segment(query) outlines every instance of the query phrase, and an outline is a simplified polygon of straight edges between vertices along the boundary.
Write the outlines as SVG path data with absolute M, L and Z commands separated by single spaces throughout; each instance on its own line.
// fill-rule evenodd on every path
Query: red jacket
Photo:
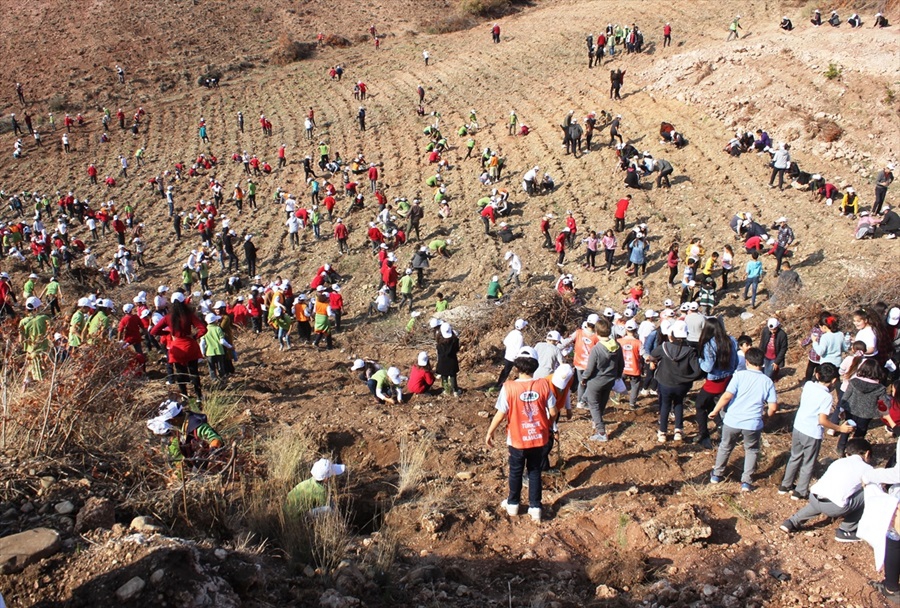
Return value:
M 495 211 L 494 207 L 490 205 L 486 205 L 484 209 L 480 213 L 481 217 L 490 219 L 491 223 L 496 223 L 496 218 Z
M 336 239 L 340 240 L 344 240 L 348 238 L 349 232 L 346 226 L 342 223 L 335 225 L 334 230 L 334 235 Z
M 407 386 L 407 391 L 411 393 L 420 394 L 427 392 L 431 388 L 435 381 L 435 375 L 430 369 L 421 367 L 417 365 L 412 365 L 410 371 Z
M 333 196 L 329 195 L 323 199 L 323 204 L 330 214 L 332 212 L 336 202 Z
M 166 314 L 150 331 L 151 335 L 156 336 L 168 329 L 171 337 L 168 347 L 168 358 L 170 363 L 183 365 L 203 358 L 200 349 L 198 340 L 206 333 L 206 325 L 193 313 L 182 327 L 172 327 L 171 322 L 171 314 Z M 196 329 L 196 335 L 193 335 L 192 329 Z
M 238 303 L 226 311 L 232 316 L 233 321 L 236 325 L 245 326 L 249 316 L 249 312 L 246 307 L 242 303 Z
M 568 233 L 562 232 L 556 237 L 555 244 L 555 250 L 558 252 L 563 252 L 565 249 L 565 242 L 567 234 Z
M 380 229 L 376 227 L 372 227 L 368 229 L 367 234 L 368 238 L 373 242 L 380 243 L 384 241 L 384 236 Z
M 139 344 L 143 336 L 143 325 L 139 317 L 134 314 L 127 314 L 122 317 L 118 326 L 118 331 L 123 334 L 123 341 L 128 344 Z
M 628 207 L 630 203 L 630 199 L 624 198 L 618 201 L 616 205 L 615 218 L 618 219 L 625 219 L 625 215 Z
M 368 169 L 368 178 L 371 180 L 377 180 L 379 176 L 377 167 L 373 166 Z
M 381 273 L 382 279 L 385 284 L 389 287 L 396 287 L 398 280 L 398 275 L 397 271 L 395 267 L 391 265 L 387 265 L 382 268 Z
M 577 226 L 574 217 L 568 216 L 566 220 L 566 225 L 570 230 L 571 235 L 575 235 L 577 231 Z
M 341 311 L 343 308 L 343 298 L 341 294 L 332 290 L 329 294 L 329 305 L 333 311 Z

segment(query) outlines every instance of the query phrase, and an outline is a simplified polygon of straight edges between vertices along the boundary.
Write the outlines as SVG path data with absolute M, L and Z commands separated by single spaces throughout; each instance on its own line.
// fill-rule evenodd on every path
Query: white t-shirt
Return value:
M 877 354 L 876 341 L 876 336 L 874 330 L 869 326 L 867 326 L 857 332 L 854 341 L 861 341 L 865 343 L 868 351 L 869 349 L 873 349 L 873 353 L 870 355 L 866 355 L 868 358 Z
M 375 304 L 378 311 L 383 313 L 389 311 L 391 301 L 390 296 L 385 293 L 381 293 L 376 297 Z
M 286 222 L 286 224 L 289 233 L 293 234 L 299 232 L 300 221 L 297 217 L 292 215 Z
M 521 331 L 514 329 L 506 336 L 503 342 L 505 349 L 504 359 L 511 362 L 514 361 L 518 353 L 524 345 L 524 338 Z
M 823 429 L 819 422 L 819 414 L 830 414 L 833 403 L 832 393 L 820 382 L 811 381 L 804 384 L 798 409 L 796 413 L 793 428 L 799 432 L 814 439 L 822 439 Z

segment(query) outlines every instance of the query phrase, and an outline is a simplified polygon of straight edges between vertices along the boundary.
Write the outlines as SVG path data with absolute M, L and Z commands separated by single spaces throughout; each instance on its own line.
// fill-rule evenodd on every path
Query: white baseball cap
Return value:
M 554 372 L 551 379 L 553 386 L 559 389 L 562 389 L 566 387 L 571 379 L 574 373 L 573 367 L 569 364 L 561 364 Z
M 334 464 L 330 459 L 320 459 L 311 467 L 311 476 L 316 480 L 322 482 L 330 477 L 343 474 L 346 470 L 346 465 Z
M 687 324 L 683 321 L 674 321 L 671 326 L 671 334 L 673 338 L 679 338 L 686 339 L 688 334 Z
M 889 311 L 887 318 L 887 324 L 893 326 L 897 326 L 900 322 L 900 308 L 896 307 L 892 307 Z
M 429 360 L 428 353 L 423 351 L 418 354 L 417 359 L 417 365 L 424 366 L 428 364 Z
M 637 330 L 638 326 L 636 322 L 632 319 L 630 319 L 630 320 L 626 322 L 625 327 L 626 330 L 631 331 Z
M 184 293 L 180 292 L 175 292 L 171 298 L 173 302 L 182 302 L 182 304 L 185 300 L 185 296 Z
M 538 355 L 534 348 L 528 346 L 524 346 L 517 352 L 516 358 L 520 358 L 524 357 L 527 358 L 531 358 L 538 361 Z
M 362 359 L 356 359 L 352 365 L 350 369 L 354 371 L 361 369 L 365 367 L 365 361 Z
M 28 310 L 36 310 L 42 306 L 42 302 L 39 298 L 35 296 L 30 296 L 26 301 L 25 305 Z
M 443 338 L 448 339 L 451 337 L 453 332 L 452 327 L 449 323 L 443 322 L 440 326 L 440 331 Z
M 671 308 L 674 306 L 674 302 L 670 299 L 666 299 L 663 304 L 665 308 Z
M 127 314 L 132 312 L 134 308 L 134 304 L 130 303 L 126 303 L 123 307 L 123 312 Z
M 599 321 L 600 317 L 595 313 L 591 313 L 587 318 L 587 322 L 589 325 L 593 325 L 597 323 Z
M 395 367 L 390 367 L 387 371 L 388 378 L 392 381 L 391 382 L 397 385 L 401 384 L 405 379 L 400 373 L 399 369 Z
M 551 341 L 556 341 L 558 342 L 562 340 L 562 338 L 559 332 L 554 330 L 547 333 L 546 340 Z
M 525 320 L 520 318 L 515 321 L 515 329 L 520 330 L 524 329 L 528 324 L 528 321 Z
M 648 309 L 644 314 L 645 318 L 648 319 L 654 318 L 660 316 L 657 312 L 652 309 Z
M 773 317 L 774 318 L 769 318 L 767 322 L 767 327 L 771 329 L 775 329 L 779 327 L 781 325 L 780 324 L 779 320 Z

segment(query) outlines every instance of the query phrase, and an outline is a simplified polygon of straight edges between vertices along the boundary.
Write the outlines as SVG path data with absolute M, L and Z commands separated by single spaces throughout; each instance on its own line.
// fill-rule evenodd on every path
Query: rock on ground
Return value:
M 0 573 L 7 574 L 18 572 L 29 565 L 56 553 L 60 547 L 60 538 L 58 533 L 48 528 L 36 528 L 24 532 L 0 538 Z
M 90 497 L 86 502 L 77 515 L 75 523 L 75 531 L 81 533 L 98 528 L 111 529 L 115 522 L 115 512 L 113 503 L 107 498 Z
M 687 504 L 682 504 L 669 507 L 660 512 L 656 517 L 644 523 L 641 527 L 650 538 L 665 544 L 688 544 L 709 538 L 712 532 L 710 527 L 699 518 L 693 505 Z

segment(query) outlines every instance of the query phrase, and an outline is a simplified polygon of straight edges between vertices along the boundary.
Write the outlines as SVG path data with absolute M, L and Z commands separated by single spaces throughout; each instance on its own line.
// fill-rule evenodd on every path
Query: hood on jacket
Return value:
M 601 344 L 611 353 L 615 353 L 619 349 L 619 345 L 614 335 L 612 335 L 605 339 L 601 338 L 599 342 Z
M 884 387 L 877 381 L 855 377 L 850 380 L 856 390 L 865 394 L 876 392 Z
M 662 345 L 663 350 L 667 356 L 676 362 L 680 362 L 689 358 L 694 351 L 692 347 L 682 344 L 678 344 L 667 342 Z

